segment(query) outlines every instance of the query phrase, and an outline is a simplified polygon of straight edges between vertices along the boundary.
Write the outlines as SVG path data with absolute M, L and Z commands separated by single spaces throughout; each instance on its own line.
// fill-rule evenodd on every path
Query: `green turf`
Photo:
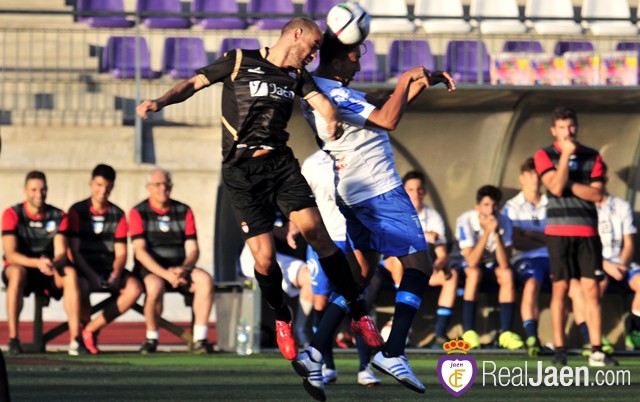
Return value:
M 259 355 L 240 357 L 230 354 L 218 354 L 211 356 L 193 356 L 182 353 L 160 353 L 145 357 L 134 353 L 106 353 L 100 356 L 78 357 L 50 353 L 37 355 L 6 356 L 13 401 L 278 401 L 310 400 L 288 362 L 275 355 Z M 341 354 L 336 357 L 339 374 L 338 383 L 327 386 L 327 398 L 332 401 L 378 401 L 451 400 L 455 398 L 445 391 L 438 382 L 436 371 L 437 355 L 410 355 L 412 367 L 427 387 L 427 394 L 418 394 L 406 389 L 389 377 L 381 375 L 384 384 L 370 390 L 356 384 L 357 360 L 356 354 Z M 603 387 L 504 387 L 482 386 L 481 371 L 474 385 L 460 400 L 508 401 L 512 402 L 549 400 L 550 402 L 576 400 L 589 401 L 607 400 L 616 401 L 640 401 L 640 359 L 636 357 L 622 357 L 620 369 L 631 372 L 631 385 Z M 494 360 L 498 366 L 521 367 L 527 359 L 531 372 L 537 360 L 528 359 L 523 356 L 483 355 L 476 358 L 480 367 L 483 360 Z M 585 363 L 584 358 L 570 357 L 570 364 Z M 542 360 L 547 366 L 549 358 L 543 356 Z M 591 369 L 592 377 L 596 369 Z

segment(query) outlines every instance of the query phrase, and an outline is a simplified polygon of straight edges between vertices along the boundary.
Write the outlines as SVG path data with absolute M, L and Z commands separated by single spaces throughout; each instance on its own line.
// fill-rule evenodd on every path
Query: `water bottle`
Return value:
M 236 338 L 236 351 L 239 356 L 244 356 L 252 354 L 252 348 L 250 342 L 251 326 L 245 322 L 244 318 L 241 318 L 239 323 L 237 327 Z

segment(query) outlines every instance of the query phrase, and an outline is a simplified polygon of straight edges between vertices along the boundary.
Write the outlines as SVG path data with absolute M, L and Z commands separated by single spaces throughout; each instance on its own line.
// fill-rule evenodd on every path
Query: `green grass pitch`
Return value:
M 242 357 L 224 353 L 207 356 L 194 356 L 183 353 L 159 353 L 149 356 L 141 356 L 136 353 L 105 353 L 99 356 L 83 357 L 71 357 L 63 354 L 49 353 L 14 356 L 6 356 L 12 400 L 17 401 L 259 401 L 306 401 L 311 400 L 302 388 L 300 378 L 295 375 L 289 362 L 274 354 L 265 354 Z M 531 359 L 523 356 L 482 354 L 474 356 L 478 362 L 479 372 L 474 385 L 459 400 L 503 401 L 517 402 L 546 400 L 551 402 L 577 400 L 588 402 L 603 400 L 618 401 L 640 401 L 640 357 L 620 357 L 621 366 L 617 370 L 629 370 L 631 384 L 614 386 L 564 387 L 498 387 L 482 385 L 482 365 L 484 360 L 493 360 L 498 367 L 522 367 L 527 360 L 531 374 L 539 359 L 548 365 L 550 357 Z M 441 387 L 436 374 L 436 366 L 439 355 L 410 354 L 410 361 L 418 377 L 426 384 L 426 394 L 418 394 L 406 389 L 390 377 L 379 374 L 384 384 L 374 388 L 366 388 L 356 384 L 357 354 L 337 354 L 336 359 L 339 374 L 338 383 L 326 386 L 328 401 L 402 401 L 457 400 Z M 585 364 L 586 359 L 570 355 L 570 365 Z M 592 378 L 596 369 L 591 369 Z

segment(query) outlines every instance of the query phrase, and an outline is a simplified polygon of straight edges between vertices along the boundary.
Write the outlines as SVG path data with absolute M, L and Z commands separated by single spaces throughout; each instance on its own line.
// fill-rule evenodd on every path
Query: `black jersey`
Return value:
M 240 159 L 250 157 L 254 150 L 262 148 L 272 148 L 276 149 L 285 147 L 289 137 L 286 127 L 292 113 L 295 95 L 308 99 L 320 91 L 309 73 L 304 69 L 290 69 L 278 67 L 262 56 L 268 54 L 268 48 L 255 50 L 230 50 L 211 64 L 196 71 L 207 86 L 220 81 L 224 83 L 222 94 L 222 113 L 223 137 L 222 141 L 223 163 L 233 164 Z

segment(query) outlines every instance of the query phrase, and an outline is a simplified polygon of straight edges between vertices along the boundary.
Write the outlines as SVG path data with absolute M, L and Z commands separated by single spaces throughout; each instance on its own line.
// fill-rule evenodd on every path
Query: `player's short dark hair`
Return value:
M 326 66 L 330 64 L 333 59 L 345 59 L 348 54 L 352 52 L 360 46 L 360 44 L 346 45 L 339 41 L 328 29 L 323 36 L 323 41 L 319 51 L 320 58 L 319 65 Z
M 102 177 L 108 181 L 115 182 L 116 177 L 116 173 L 114 169 L 110 166 L 105 164 L 99 164 L 93 169 L 91 177 L 92 179 L 96 177 Z
M 476 199 L 476 203 L 479 204 L 483 198 L 487 196 L 497 203 L 501 202 L 502 194 L 501 190 L 494 186 L 490 185 L 486 185 L 481 187 L 477 190 Z
M 29 180 L 35 179 L 42 180 L 46 185 L 46 177 L 44 173 L 43 172 L 34 170 L 35 171 L 32 171 L 28 172 L 25 178 L 25 186 Z
M 551 125 L 554 126 L 556 121 L 560 120 L 564 120 L 571 119 L 576 126 L 578 125 L 577 113 L 574 109 L 567 107 L 556 107 L 553 111 L 551 115 Z
M 529 157 L 521 164 L 520 168 L 520 172 L 522 173 L 536 170 L 535 165 L 534 159 L 533 157 Z
M 402 179 L 403 185 L 409 180 L 415 179 L 420 180 L 423 185 L 426 183 L 425 175 L 421 172 L 414 170 L 408 172 L 404 175 Z
M 286 33 L 299 28 L 304 31 L 309 30 L 316 30 L 321 31 L 317 24 L 312 20 L 308 18 L 302 17 L 295 17 L 285 24 L 281 31 L 281 35 L 284 35 Z

